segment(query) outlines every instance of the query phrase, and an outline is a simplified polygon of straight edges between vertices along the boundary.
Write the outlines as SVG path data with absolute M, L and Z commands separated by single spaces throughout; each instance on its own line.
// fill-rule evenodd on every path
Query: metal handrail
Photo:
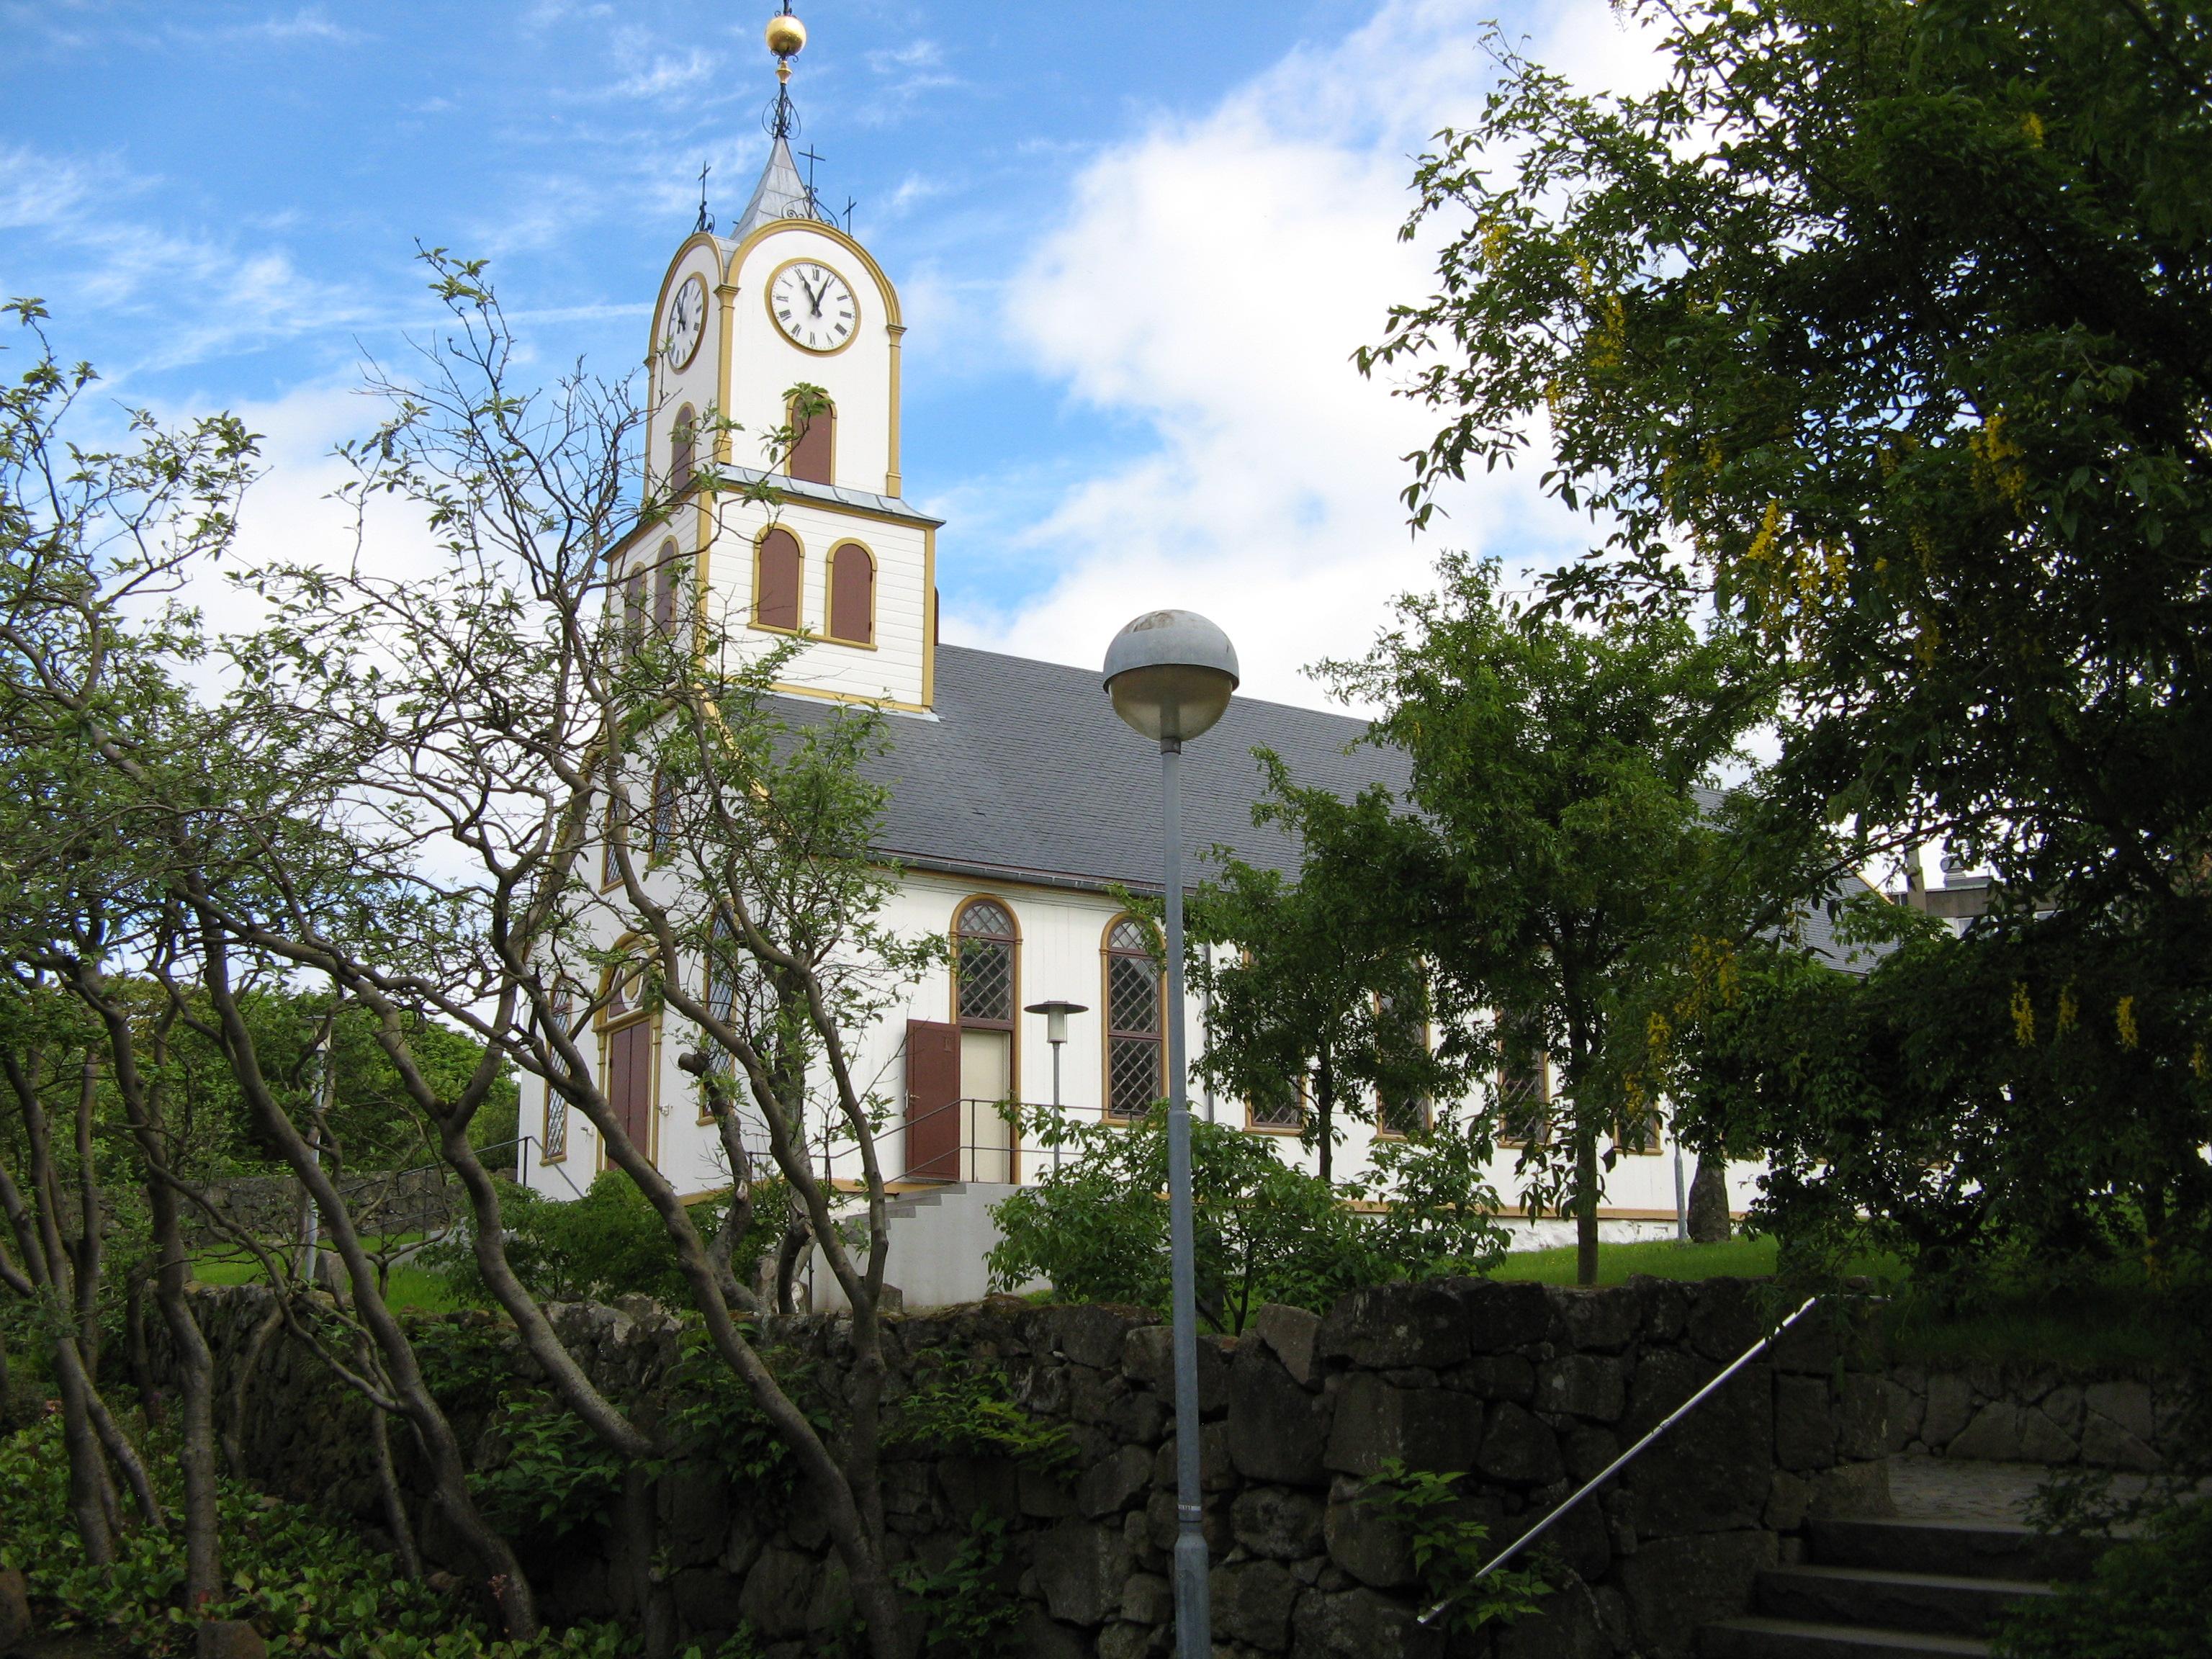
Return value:
M 1810 1297 L 1608 1465 L 1553 1509 L 1540 1522 L 1521 1535 L 1475 1574 L 1476 1582 L 1487 1577 L 1552 1527 L 1565 1513 L 1633 1459 L 1759 1355 L 1821 1299 L 1817 1294 Z M 1426 1626 L 1449 1608 L 1453 1601 L 1447 1597 L 1420 1615 L 1418 1622 Z
M 1036 1126 L 1056 1120 L 1062 1127 L 1102 1119 L 1097 1109 L 965 1096 L 896 1121 L 902 1134 L 902 1173 L 896 1179 L 929 1182 L 957 1180 L 969 1177 L 917 1172 L 917 1163 L 927 1166 L 951 1158 L 957 1170 L 980 1154 L 1009 1158 L 1009 1172 L 1058 1150 L 1053 1140 L 1039 1138 L 1031 1132 Z M 950 1114 L 954 1118 L 952 1143 L 933 1150 L 918 1160 L 915 1152 L 915 1131 L 939 1124 Z M 986 1140 L 978 1125 L 990 1114 L 1006 1126 L 1006 1140 Z

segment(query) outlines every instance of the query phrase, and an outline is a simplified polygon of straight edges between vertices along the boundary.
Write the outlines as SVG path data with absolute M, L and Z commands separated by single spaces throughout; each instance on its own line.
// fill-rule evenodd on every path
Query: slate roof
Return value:
M 768 482 L 779 496 L 860 507 L 925 526 L 940 527 L 945 521 L 920 511 L 902 499 L 848 487 L 798 479 L 742 465 L 720 465 L 717 473 L 747 485 Z
M 866 769 L 890 790 L 878 850 L 908 868 L 1095 890 L 1118 884 L 1136 891 L 1159 890 L 1158 751 L 1115 716 L 1097 671 L 940 643 L 936 651 L 936 719 L 892 714 L 884 723 L 890 750 Z M 1254 826 L 1250 810 L 1265 789 L 1254 750 L 1263 746 L 1280 754 L 1299 782 L 1326 787 L 1346 799 L 1378 782 L 1404 799 L 1411 764 L 1403 751 L 1360 744 L 1364 720 L 1238 696 L 1214 730 L 1186 748 L 1182 775 L 1187 881 L 1207 873 L 1197 861 L 1215 845 L 1230 847 L 1249 864 L 1296 875 L 1298 849 L 1277 826 Z M 1801 919 L 1804 941 L 1832 965 L 1862 974 L 1890 947 L 1842 947 L 1824 905 L 1813 907 Z M 829 718 L 832 706 L 796 696 L 788 699 L 795 720 Z M 1854 875 L 1839 884 L 1839 897 L 1875 890 Z M 1701 805 L 1716 811 L 1721 794 L 1700 789 Z
M 762 174 L 744 210 L 729 233 L 732 239 L 739 241 L 759 227 L 782 218 L 811 218 L 815 216 L 806 189 L 785 138 L 775 137 Z
M 891 750 L 868 770 L 890 790 L 879 849 L 906 866 L 1095 890 L 1115 884 L 1156 892 L 1160 885 L 1158 750 L 1119 721 L 1096 671 L 944 644 L 936 647 L 935 720 L 894 715 L 884 722 Z M 1279 829 L 1253 826 L 1250 808 L 1264 790 L 1255 748 L 1273 748 L 1302 781 L 1325 786 L 1348 798 L 1373 782 L 1402 792 L 1410 770 L 1401 752 L 1356 744 L 1368 724 L 1356 718 L 1238 696 L 1214 730 L 1186 747 L 1182 774 L 1187 859 L 1225 844 L 1251 865 L 1295 873 L 1297 848 Z M 796 717 L 823 708 L 810 699 L 791 698 Z M 1188 880 L 1204 873 L 1187 862 Z

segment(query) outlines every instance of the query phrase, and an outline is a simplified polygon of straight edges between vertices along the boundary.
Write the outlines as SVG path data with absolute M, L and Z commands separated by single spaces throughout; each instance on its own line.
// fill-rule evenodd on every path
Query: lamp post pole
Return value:
M 1060 999 L 1028 1005 L 1024 1012 L 1047 1017 L 1047 1041 L 1051 1048 L 1053 1082 L 1052 1106 L 1054 1116 L 1053 1165 L 1056 1175 L 1060 1168 L 1065 1124 L 1061 1091 L 1061 1049 L 1067 1038 L 1067 1017 L 1089 1011 L 1085 1006 Z
M 1180 769 L 1181 739 L 1164 737 L 1161 743 L 1167 984 L 1166 1025 L 1170 1090 L 1168 1129 L 1172 1333 L 1177 1434 L 1177 1534 L 1174 1555 L 1174 1596 L 1179 1659 L 1211 1659 L 1209 1565 L 1203 1526 L 1200 1410 L 1197 1382 L 1194 1255 L 1190 1127 L 1186 1079 Z
M 1203 1529 L 1200 1413 L 1197 1385 L 1194 1243 L 1185 1025 L 1180 763 L 1182 743 L 1209 730 L 1225 712 L 1239 678 L 1236 653 L 1225 635 L 1210 621 L 1188 611 L 1167 609 L 1139 617 L 1117 634 L 1106 655 L 1105 684 L 1117 713 L 1133 729 L 1158 742 L 1161 753 L 1165 937 L 1170 1278 L 1177 1475 L 1177 1534 L 1172 1563 L 1176 1659 L 1212 1659 L 1208 1553 Z

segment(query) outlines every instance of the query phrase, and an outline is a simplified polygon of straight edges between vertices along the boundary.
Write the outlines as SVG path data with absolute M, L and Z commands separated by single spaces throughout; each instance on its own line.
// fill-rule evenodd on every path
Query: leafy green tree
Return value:
M 1504 1254 L 1505 1237 L 1491 1218 L 1498 1200 L 1483 1180 L 1479 1153 L 1450 1131 L 1380 1152 L 1376 1172 L 1364 1183 L 1342 1190 L 1285 1163 L 1268 1139 L 1223 1126 L 1192 1123 L 1198 1312 L 1216 1331 L 1240 1332 L 1253 1310 L 1271 1302 L 1322 1310 L 1349 1288 L 1394 1279 L 1486 1272 Z M 1170 1293 L 1164 1112 L 1158 1108 L 1137 1125 L 1046 1127 L 1074 1144 L 1076 1157 L 1000 1203 L 993 1212 L 1003 1236 L 988 1259 L 994 1284 L 1008 1290 L 1042 1279 L 1066 1300 L 1123 1303 L 1165 1311 Z M 1364 1220 L 1346 1200 L 1374 1201 L 1382 1219 Z
M 2212 213 L 2199 182 L 2211 157 L 2212 16 L 2160 0 L 1707 0 L 1681 7 L 1637 0 L 1630 14 L 1658 27 L 1668 76 L 1649 94 L 1583 94 L 1507 49 L 1502 84 L 1474 125 L 1444 135 L 1419 167 L 1415 228 L 1446 235 L 1433 296 L 1396 309 L 1364 367 L 1410 373 L 1404 389 L 1447 422 L 1418 455 L 1408 501 L 1425 518 L 1438 482 L 1520 455 L 1540 412 L 1556 457 L 1546 486 L 1607 526 L 1600 556 L 1553 580 L 1555 599 L 1589 603 L 1702 585 L 1730 622 L 1793 664 L 1794 719 L 1777 779 L 1798 811 L 1852 811 L 1869 832 L 1935 833 L 2041 900 L 2202 908 L 2212 757 L 2202 595 L 2212 567 L 2212 335 L 2204 331 Z
M 1196 1067 L 1216 1088 L 1280 1121 L 1297 1121 L 1303 1143 L 1317 1150 L 1319 1178 L 1329 1182 L 1343 1115 L 1373 1121 L 1378 1101 L 1419 1103 L 1443 1094 L 1452 1078 L 1426 1041 L 1430 988 L 1422 960 L 1396 937 L 1372 929 L 1345 895 L 1324 884 L 1281 876 L 1224 855 L 1220 872 L 1193 894 L 1187 915 L 1193 981 L 1206 1008 L 1206 1042 Z
M 1741 952 L 1723 988 L 1675 1036 L 1690 1134 L 1765 1157 L 1769 1169 L 1757 1211 L 1764 1224 L 1818 1261 L 1871 1248 L 1897 1252 L 1931 1285 L 1984 1264 L 2013 1263 L 2047 1279 L 2082 1261 L 2148 1261 L 2163 1273 L 2200 1249 L 2212 1218 L 2212 1178 L 2199 1150 L 2212 1136 L 2212 1103 L 2191 963 L 2161 974 L 2130 939 L 2036 931 L 2019 939 L 1958 939 L 1940 925 L 1875 901 L 1866 917 L 1894 946 L 1862 976 L 1772 945 Z
M 1826 817 L 1853 826 L 1863 856 L 1936 837 L 1997 874 L 1999 906 L 1957 951 L 1917 951 L 1894 971 L 1920 1001 L 1826 984 L 1765 1010 L 1770 1054 L 1820 1054 L 1846 1018 L 1929 1060 L 1877 1120 L 1797 1099 L 1832 1131 L 1872 1137 L 1839 1158 L 1870 1167 L 1907 1142 L 1976 1164 L 1984 1134 L 2056 1155 L 2054 1087 L 2105 1140 L 2050 1170 L 2103 1170 L 2112 1182 L 2094 1202 L 2069 1176 L 2063 1203 L 2157 1216 L 2195 1186 L 2193 1056 L 2212 1005 L 2212 724 L 2203 599 L 2212 568 L 2212 334 L 2204 330 L 2212 215 L 2198 181 L 2211 155 L 2212 16 L 2160 0 L 1705 0 L 1683 7 L 1640 0 L 1630 10 L 1658 31 L 1669 72 L 1652 93 L 1585 94 L 1507 48 L 1497 95 L 1419 162 L 1413 231 L 1443 234 L 1435 293 L 1396 310 L 1362 367 L 1394 374 L 1443 422 L 1415 457 L 1408 506 L 1425 519 L 1442 481 L 1519 458 L 1541 423 L 1554 457 L 1545 487 L 1603 527 L 1601 546 L 1548 581 L 1551 603 L 1586 614 L 1688 592 L 1789 672 L 1780 759 L 1764 783 L 1774 825 Z M 2086 1030 L 2131 999 L 2139 1044 L 2046 1052 L 2062 1006 L 2079 1005 Z M 2033 1084 L 1999 1081 L 2022 1061 L 2009 1017 L 2014 988 L 2041 1019 Z M 1752 1105 L 1789 1146 L 1769 1066 Z M 1954 1227 L 1951 1200 L 1924 1192 L 1934 1209 L 1901 1226 Z M 2142 1078 L 2154 1062 L 2183 1087 L 2147 1094 Z
M 1627 611 L 1589 628 L 1516 608 L 1499 593 L 1497 566 L 1448 556 L 1439 594 L 1401 601 L 1402 623 L 1365 659 L 1327 669 L 1338 690 L 1382 706 L 1371 739 L 1404 749 L 1413 766 L 1405 800 L 1373 788 L 1352 803 L 1285 781 L 1278 799 L 1307 845 L 1307 881 L 1328 884 L 1433 969 L 1443 1053 L 1475 1073 L 1504 1062 L 1510 1042 L 1534 1042 L 1557 1059 L 1563 1081 L 1553 1134 L 1530 1141 L 1521 1163 L 1529 1204 L 1559 1204 L 1576 1218 L 1582 1282 L 1595 1282 L 1603 1142 L 1650 1108 L 1639 1092 L 1644 1012 L 1656 986 L 1680 971 L 1702 939 L 1733 938 L 1754 924 L 1770 885 L 1758 861 L 1783 856 L 1780 842 L 1750 852 L 1719 823 L 1714 785 L 1744 733 L 1771 708 L 1773 684 L 1732 640 L 1702 638 L 1678 611 Z

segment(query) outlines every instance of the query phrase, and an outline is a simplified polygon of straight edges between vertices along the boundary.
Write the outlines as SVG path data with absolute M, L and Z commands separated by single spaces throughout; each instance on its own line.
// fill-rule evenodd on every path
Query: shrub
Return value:
M 1240 1331 L 1252 1310 L 1270 1302 L 1322 1310 L 1348 1288 L 1388 1280 L 1484 1271 L 1504 1254 L 1504 1237 L 1492 1221 L 1498 1195 L 1483 1182 L 1473 1146 L 1446 1127 L 1430 1137 L 1381 1148 L 1372 1178 L 1340 1189 L 1283 1162 L 1267 1139 L 1195 1121 L 1191 1126 L 1199 1315 L 1217 1331 Z M 1165 1309 L 1169 1294 L 1165 1112 L 1158 1110 L 1132 1126 L 1071 1126 L 1061 1132 L 1077 1156 L 995 1208 L 1003 1238 L 988 1258 L 994 1285 L 1008 1289 L 1042 1278 L 1063 1297 Z M 1364 1219 L 1346 1199 L 1376 1200 L 1382 1207 L 1374 1219 Z
M 2100 1558 L 2090 1580 L 2062 1587 L 2053 1597 L 2029 1599 L 2008 1614 L 1995 1636 L 1992 1650 L 2004 1659 L 2178 1659 L 2212 1653 L 2212 1499 L 2197 1498 L 2169 1510 L 2149 1523 L 2142 1535 L 2118 1541 Z
M 613 1626 L 583 1626 L 523 1644 L 497 1639 L 457 1601 L 401 1576 L 395 1561 L 302 1506 L 258 1496 L 238 1484 L 222 1484 L 218 1514 L 228 1588 L 204 1616 L 251 1620 L 268 1639 L 272 1651 L 351 1659 L 617 1659 L 629 1646 Z M 52 1419 L 0 1441 L 0 1565 L 24 1571 L 32 1596 L 48 1608 L 56 1628 L 107 1632 L 143 1659 L 176 1659 L 194 1650 L 196 1623 L 179 1605 L 185 1567 L 181 1532 L 140 1528 L 122 1534 L 115 1564 L 97 1568 L 88 1562 L 66 1506 L 67 1461 L 59 1446 L 59 1424 Z M 156 1478 L 173 1485 L 173 1458 L 149 1457 Z
M 503 1182 L 501 1197 L 510 1264 L 530 1291 L 542 1301 L 607 1300 L 619 1294 L 641 1292 L 677 1310 L 691 1305 L 692 1297 L 660 1217 L 628 1176 L 611 1169 L 598 1176 L 582 1198 L 562 1200 Z M 752 1261 L 775 1247 L 784 1224 L 786 1201 L 781 1180 L 756 1182 L 754 1218 L 746 1236 L 733 1247 L 732 1260 L 742 1279 Z M 483 1306 L 490 1302 L 466 1240 L 454 1239 L 425 1249 L 421 1260 L 445 1278 L 457 1297 Z M 729 1212 L 726 1194 L 693 1205 L 690 1215 L 704 1238 L 714 1238 Z

